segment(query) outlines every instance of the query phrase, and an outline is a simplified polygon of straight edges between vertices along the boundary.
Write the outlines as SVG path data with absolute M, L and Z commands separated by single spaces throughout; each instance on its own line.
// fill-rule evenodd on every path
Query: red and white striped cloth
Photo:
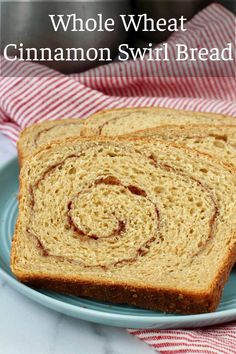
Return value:
M 236 354 L 236 323 L 223 325 L 209 328 L 186 330 L 157 330 L 153 329 L 149 330 L 143 330 L 129 329 L 129 332 L 148 344 L 160 353 L 167 354 L 177 353 L 194 354 Z
M 172 58 L 169 63 L 142 61 L 115 63 L 94 69 L 82 74 L 65 75 L 35 63 L 7 62 L 1 57 L 1 67 L 3 75 L 0 80 L 0 131 L 10 138 L 13 142 L 17 141 L 19 132 L 26 126 L 41 121 L 64 118 L 85 117 L 105 108 L 125 107 L 156 106 L 176 108 L 195 111 L 216 112 L 236 116 L 236 96 L 235 61 L 229 62 L 225 65 L 216 67 L 210 62 L 202 64 L 199 60 L 193 66 L 186 62 L 180 66 Z M 236 323 L 211 329 L 191 330 L 129 330 L 129 332 L 143 340 L 162 353 L 218 353 L 231 354 L 236 353 Z M 230 42 L 235 46 L 235 16 L 220 5 L 212 4 L 192 19 L 188 24 L 187 31 L 183 33 L 177 32 L 170 38 L 169 43 L 170 53 L 174 51 L 175 43 L 185 43 L 192 47 L 223 48 Z M 212 76 L 216 70 L 217 77 Z

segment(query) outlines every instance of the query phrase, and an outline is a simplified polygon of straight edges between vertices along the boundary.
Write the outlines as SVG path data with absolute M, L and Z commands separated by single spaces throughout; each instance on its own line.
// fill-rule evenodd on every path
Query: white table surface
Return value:
M 0 278 L 0 354 L 152 354 L 157 353 L 144 343 L 127 333 L 126 329 L 105 326 L 71 318 L 48 309 L 26 298 L 13 289 L 4 281 Z M 0 133 L 0 165 L 16 155 L 15 147 L 5 138 Z

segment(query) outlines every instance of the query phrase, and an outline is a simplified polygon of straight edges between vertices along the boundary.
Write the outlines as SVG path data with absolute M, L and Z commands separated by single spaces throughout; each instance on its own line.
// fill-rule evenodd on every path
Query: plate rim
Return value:
M 92 309 L 78 305 L 71 304 L 58 299 L 53 298 L 22 283 L 16 279 L 13 275 L 4 270 L 0 262 L 0 275 L 8 284 L 31 300 L 32 300 L 46 307 L 58 312 L 65 313 L 65 310 L 68 310 L 68 315 L 79 318 L 85 319 L 89 317 L 88 321 L 99 322 L 95 320 L 97 319 L 109 321 L 122 321 L 127 323 L 127 326 L 133 326 L 134 321 L 141 323 L 145 326 L 157 323 L 156 324 L 156 328 L 159 324 L 166 326 L 174 323 L 178 323 L 178 328 L 181 328 L 181 325 L 190 325 L 195 321 L 204 323 L 199 326 L 204 326 L 208 326 L 210 321 L 218 320 L 217 324 L 222 320 L 227 323 L 229 316 L 233 321 L 232 317 L 236 317 L 236 308 L 208 313 L 189 315 L 180 315 L 170 314 L 170 316 L 166 317 L 161 314 L 153 315 L 143 315 L 141 316 L 133 314 L 121 314 L 103 311 L 96 309 Z M 0 173 L 10 165 L 18 163 L 17 155 L 0 166 Z M 116 322 L 113 326 L 119 326 Z M 116 303 L 111 305 L 116 306 Z M 90 299 L 88 300 L 92 301 L 94 300 Z M 123 324 L 122 327 L 126 327 Z M 135 328 L 141 328 L 140 326 Z
M 78 315 L 78 311 L 83 313 L 85 315 L 91 315 L 100 316 L 106 319 L 110 320 L 115 319 L 131 321 L 138 319 L 142 322 L 147 323 L 154 321 L 162 322 L 164 324 L 168 324 L 173 323 L 176 319 L 181 325 L 181 322 L 187 322 L 191 323 L 195 321 L 200 321 L 204 320 L 208 321 L 211 320 L 224 318 L 226 316 L 236 316 L 236 308 L 234 309 L 224 310 L 220 312 L 216 312 L 200 314 L 188 315 L 177 315 L 177 318 L 173 313 L 173 316 L 168 317 L 164 317 L 161 315 L 155 315 L 145 316 L 110 313 L 102 311 L 91 309 L 76 305 L 67 303 L 63 301 L 53 298 L 34 289 L 20 282 L 15 278 L 11 275 L 6 272 L 0 267 L 0 275 L 2 274 L 4 279 L 17 290 L 29 298 L 47 307 L 49 302 L 53 306 L 49 308 L 54 308 L 54 305 L 58 306 L 61 309 L 66 309 L 75 311 Z M 46 302 L 45 304 L 44 299 Z

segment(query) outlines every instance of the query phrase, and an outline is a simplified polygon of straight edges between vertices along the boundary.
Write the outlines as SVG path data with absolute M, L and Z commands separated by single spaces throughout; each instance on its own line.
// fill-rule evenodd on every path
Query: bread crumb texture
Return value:
M 19 215 L 13 243 L 12 258 L 12 269 L 18 278 L 24 281 L 43 279 L 58 279 L 65 283 L 70 280 L 74 284 L 86 281 L 96 285 L 100 282 L 102 287 L 117 285 L 125 289 L 126 297 L 110 298 L 116 302 L 125 302 L 139 306 L 170 311 L 190 312 L 195 310 L 176 303 L 190 296 L 194 304 L 204 302 L 209 295 L 209 303 L 206 307 L 199 305 L 195 311 L 213 310 L 216 306 L 223 287 L 233 262 L 235 247 L 236 181 L 234 171 L 197 152 L 154 140 L 115 141 L 100 138 L 92 140 L 86 139 L 72 139 L 65 142 L 54 144 L 38 152 L 25 162 L 20 173 Z M 137 289 L 150 289 L 156 294 L 163 292 L 173 294 L 163 306 L 154 300 L 150 304 L 147 294 L 138 302 Z M 104 294 L 96 297 L 107 301 L 109 296 Z M 86 295 L 95 297 L 97 293 L 87 291 Z M 82 295 L 86 293 L 77 287 L 76 293 Z M 169 302 L 173 295 L 173 305 Z

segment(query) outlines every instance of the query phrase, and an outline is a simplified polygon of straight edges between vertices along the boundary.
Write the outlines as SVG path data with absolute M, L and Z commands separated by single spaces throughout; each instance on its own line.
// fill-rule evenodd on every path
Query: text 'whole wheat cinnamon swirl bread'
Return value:
M 222 291 L 235 258 L 236 234 L 235 171 L 196 151 L 153 140 L 142 139 L 132 140 L 81 139 L 77 138 L 54 144 L 38 152 L 24 162 L 20 175 L 19 214 L 12 247 L 11 264 L 12 270 L 19 280 L 35 286 L 116 303 L 124 303 L 150 309 L 189 314 L 214 311 L 219 303 Z
M 18 151 L 20 163 L 22 165 L 23 160 L 30 155 L 36 150 L 44 145 L 56 140 L 83 135 L 84 136 L 98 135 L 105 136 L 116 136 L 135 132 L 139 130 L 170 124 L 212 124 L 216 125 L 221 124 L 227 124 L 236 125 L 236 120 L 232 117 L 208 113 L 200 113 L 162 108 L 125 108 L 121 109 L 105 110 L 91 116 L 87 120 L 75 119 L 68 119 L 46 122 L 28 127 L 21 133 L 18 145 Z

